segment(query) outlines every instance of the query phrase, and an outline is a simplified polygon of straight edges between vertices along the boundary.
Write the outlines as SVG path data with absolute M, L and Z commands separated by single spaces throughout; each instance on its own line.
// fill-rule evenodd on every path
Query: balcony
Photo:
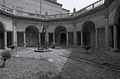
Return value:
M 86 7 L 74 13 L 74 16 L 77 16 L 87 12 L 96 8 L 104 4 L 105 0 L 100 0 L 96 2 L 90 5 L 89 5 Z

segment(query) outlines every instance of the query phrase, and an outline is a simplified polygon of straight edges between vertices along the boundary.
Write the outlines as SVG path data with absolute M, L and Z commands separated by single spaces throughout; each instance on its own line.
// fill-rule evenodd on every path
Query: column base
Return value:
M 25 48 L 26 48 L 26 45 L 22 46 Z
M 98 49 L 100 47 L 96 46 L 95 48 Z
M 4 50 L 12 50 L 10 48 L 6 47 L 5 46 Z
M 83 46 L 84 45 L 80 45 L 81 49 Z
M 120 51 L 118 48 L 114 48 L 109 50 L 112 52 L 116 52 L 115 53 Z

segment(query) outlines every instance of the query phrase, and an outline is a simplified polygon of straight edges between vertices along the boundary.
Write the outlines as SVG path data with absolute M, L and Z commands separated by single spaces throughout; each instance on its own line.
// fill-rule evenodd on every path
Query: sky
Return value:
M 79 10 L 97 1 L 99 0 L 58 0 L 58 4 L 59 3 L 63 4 L 63 8 L 70 10 L 72 12 L 74 7 L 77 9 L 75 10 Z

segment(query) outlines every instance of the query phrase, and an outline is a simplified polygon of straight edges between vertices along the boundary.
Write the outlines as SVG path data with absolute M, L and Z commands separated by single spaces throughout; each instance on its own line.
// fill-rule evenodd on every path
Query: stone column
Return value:
M 45 36 L 46 40 L 45 38 L 47 44 L 49 44 L 49 39 L 48 28 L 46 28 L 46 36 L 45 34 L 46 38 Z
M 70 45 L 69 44 L 68 39 L 69 41 L 68 32 L 66 32 L 66 33 L 66 46 Z
M 108 45 L 109 47 L 108 42 L 108 26 L 106 26 L 105 31 L 105 45 L 107 51 L 108 49 Z
M 114 49 L 117 49 L 117 26 L 115 25 L 113 26 L 114 38 Z
M 24 47 L 26 47 L 26 33 L 24 32 L 23 31 L 24 35 Z
M 53 31 L 53 44 L 55 44 L 55 33 Z
M 77 45 L 77 37 L 76 30 L 76 26 L 74 26 L 74 45 Z
M 83 46 L 83 32 L 81 30 L 81 46 Z
M 17 44 L 17 35 L 15 26 L 13 26 L 13 44 L 16 48 Z
M 12 44 L 13 45 L 16 47 L 17 45 L 17 37 L 16 28 L 15 24 L 16 26 L 15 21 L 15 19 L 13 19 L 13 35 L 12 39 L 13 37 Z
M 4 49 L 7 49 L 7 31 L 5 31 L 4 34 Z
M 98 48 L 98 29 L 96 29 L 95 33 L 96 31 L 96 48 Z
M 40 45 L 41 43 L 41 33 L 39 31 L 39 41 L 38 39 Z

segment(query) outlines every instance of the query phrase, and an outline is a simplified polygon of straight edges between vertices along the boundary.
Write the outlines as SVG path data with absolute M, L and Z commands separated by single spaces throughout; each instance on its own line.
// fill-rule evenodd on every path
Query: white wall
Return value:
M 47 11 L 49 15 L 56 14 L 58 14 L 62 12 L 62 5 L 58 4 L 57 4 L 54 2 L 49 1 L 45 0 L 40 0 L 42 1 L 38 0 L 5 0 L 5 4 L 11 8 L 12 8 L 13 5 L 17 6 L 16 7 L 17 10 L 19 6 L 20 7 L 22 11 L 23 8 L 23 11 L 35 13 L 37 12 L 38 14 L 40 11 L 40 4 L 42 8 L 41 10 L 43 15 L 44 14 L 45 14 Z M 4 0 L 0 0 L 1 4 L 3 1 Z

